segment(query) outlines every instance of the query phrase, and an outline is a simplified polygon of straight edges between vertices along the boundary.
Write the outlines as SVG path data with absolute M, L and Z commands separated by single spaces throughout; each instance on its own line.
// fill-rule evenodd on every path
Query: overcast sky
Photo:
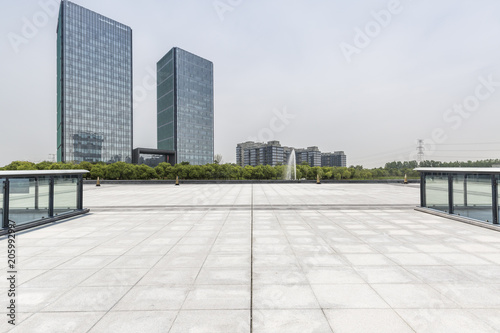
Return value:
M 155 76 L 156 62 L 175 45 L 214 62 L 215 106 L 215 153 L 222 153 L 224 162 L 235 162 L 235 144 L 249 140 L 278 140 L 284 145 L 298 147 L 318 146 L 324 152 L 344 150 L 348 158 L 348 165 L 381 166 L 387 161 L 416 159 L 417 138 L 425 140 L 425 158 L 441 160 L 500 158 L 500 19 L 500 2 L 496 0 L 403 0 L 399 1 L 357 0 L 272 1 L 256 0 L 73 0 L 78 4 L 131 27 L 133 31 L 134 101 L 134 147 L 156 147 L 156 99 Z M 56 0 L 0 1 L 1 96 L 0 101 L 0 167 L 14 160 L 43 161 L 56 152 L 56 33 L 58 4 Z

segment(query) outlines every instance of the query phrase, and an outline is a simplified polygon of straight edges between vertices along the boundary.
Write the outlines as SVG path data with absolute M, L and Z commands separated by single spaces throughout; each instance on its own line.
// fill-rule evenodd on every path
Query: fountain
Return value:
M 284 178 L 286 180 L 296 180 L 296 157 L 294 149 L 292 149 L 292 150 L 289 157 L 287 165 L 285 169 L 285 173 Z

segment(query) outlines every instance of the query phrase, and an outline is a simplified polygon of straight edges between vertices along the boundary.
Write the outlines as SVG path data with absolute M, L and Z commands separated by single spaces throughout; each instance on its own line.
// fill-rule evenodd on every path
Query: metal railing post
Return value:
M 493 174 L 491 178 L 492 188 L 492 202 L 493 224 L 499 224 L 498 217 L 498 181 L 497 176 Z
M 77 185 L 77 209 L 81 210 L 82 208 L 83 210 L 83 176 L 81 175 L 79 175 Z
M 35 205 L 35 210 L 38 210 L 39 208 L 39 178 L 37 177 L 35 177 Z
M 49 179 L 49 210 L 48 215 L 49 217 L 53 217 L 54 215 L 54 176 L 50 176 Z
M 464 181 L 463 185 L 464 195 L 464 206 L 466 207 L 468 206 L 467 199 L 467 181 L 468 175 L 466 174 L 464 174 Z
M 452 174 L 448 174 L 448 212 L 449 214 L 453 214 L 454 207 L 453 206 L 453 176 Z
M 4 228 L 8 228 L 9 222 L 9 189 L 10 183 L 8 178 L 6 178 L 4 182 L 4 185 L 2 190 L 3 192 L 3 223 L 2 227 Z
M 420 190 L 420 206 L 422 207 L 426 207 L 426 192 L 425 194 L 426 188 L 426 176 L 425 172 L 423 172 L 421 173 Z

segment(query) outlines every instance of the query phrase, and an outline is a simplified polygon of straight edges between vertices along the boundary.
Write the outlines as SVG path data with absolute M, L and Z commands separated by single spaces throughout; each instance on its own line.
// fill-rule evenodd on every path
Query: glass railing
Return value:
M 417 171 L 421 172 L 421 207 L 429 208 L 451 214 L 494 224 L 498 224 L 499 208 L 499 196 L 498 181 L 500 177 L 500 168 L 416 168 Z
M 15 223 L 16 227 L 31 224 L 36 225 L 60 219 L 68 215 L 74 216 L 74 215 L 88 211 L 83 209 L 83 185 L 82 176 L 89 171 L 83 170 L 44 170 L 40 171 L 0 171 L 0 220 L 2 228 L 6 229 L 10 221 Z

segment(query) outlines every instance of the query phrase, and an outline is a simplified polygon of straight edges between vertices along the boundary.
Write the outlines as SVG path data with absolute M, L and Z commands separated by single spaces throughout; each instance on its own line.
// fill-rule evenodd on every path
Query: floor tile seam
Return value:
M 322 239 L 333 252 L 341 257 L 342 262 L 348 266 L 351 266 L 352 270 L 355 265 L 348 260 L 343 254 L 338 252 L 325 238 L 322 233 L 318 230 L 314 228 L 307 222 L 303 216 L 299 215 L 303 222 L 304 223 L 308 225 L 310 229 L 315 231 L 315 235 L 318 235 L 320 239 Z M 379 251 L 364 240 L 356 235 L 355 234 L 353 238 L 354 238 L 365 244 L 371 249 L 375 251 L 375 254 L 380 254 L 387 258 L 387 256 Z M 320 212 L 318 213 L 324 217 L 326 217 L 329 221 L 330 219 L 329 218 Z M 394 264 L 398 265 L 397 263 Z M 364 279 L 363 277 L 360 278 Z
M 112 240 L 122 235 L 123 233 L 119 234 L 121 235 L 117 235 L 117 236 L 110 239 L 108 239 L 101 243 L 96 245 L 81 253 L 76 256 L 73 257 L 67 261 L 64 262 L 48 270 L 58 269 L 56 268 L 68 262 L 69 261 L 81 256 L 84 256 L 86 252 L 87 253 L 93 250 L 105 242 Z M 101 268 L 101 269 L 99 269 L 96 273 L 106 266 L 111 263 L 118 259 L 119 257 L 123 256 L 123 254 L 119 256 L 117 256 L 117 258 Z M 110 225 L 110 226 L 115 225 L 120 223 L 120 221 L 116 221 L 116 222 Z M 81 239 L 86 237 L 84 236 L 82 236 L 75 239 Z
M 174 219 L 158 230 L 142 240 L 136 244 L 132 245 L 126 252 L 121 254 L 121 255 L 116 256 L 116 258 L 99 269 L 93 274 L 86 279 L 80 282 L 77 286 L 79 286 L 84 282 L 89 279 L 96 274 L 103 270 L 110 267 L 108 267 L 108 266 L 122 257 L 126 256 L 126 254 L 131 249 L 145 242 L 149 239 L 155 234 L 169 225 L 177 219 Z M 75 257 L 74 258 L 78 257 L 83 256 L 88 252 L 93 250 L 99 246 L 103 244 L 101 243 Z M 124 232 L 119 235 L 108 240 L 107 241 L 111 241 L 123 235 L 126 232 Z M 149 220 L 144 221 L 144 223 L 151 220 L 152 219 L 147 219 Z M 120 223 L 120 221 L 118 221 L 114 224 L 116 224 Z M 53 268 L 55 268 L 55 269 L 59 266 Z M 139 224 L 142 225 L 143 223 Z M 135 225 L 134 228 L 136 227 Z
M 252 183 L 250 191 L 251 191 L 250 200 L 251 209 L 250 214 L 250 298 L 249 321 L 249 333 L 253 333 L 253 322 L 254 318 L 253 295 L 254 283 L 253 279 L 254 269 L 254 208 L 253 210 L 254 202 L 254 186 Z
M 305 278 L 309 283 L 307 284 L 310 290 L 314 296 L 316 303 L 320 308 L 323 315 L 324 321 L 325 319 L 328 324 L 328 328 L 329 327 L 332 333 L 334 332 L 333 328 L 324 311 L 321 307 L 321 304 L 310 282 L 309 278 L 308 278 L 303 266 L 299 264 L 300 270 Z M 295 259 L 298 263 L 300 261 L 299 260 L 296 252 L 292 246 L 289 238 L 286 232 L 283 232 L 289 246 L 294 254 Z M 283 231 L 283 226 L 280 219 L 279 215 L 275 214 L 275 218 Z M 294 284 L 295 286 L 298 284 Z
M 208 250 L 206 255 L 205 258 L 201 264 L 197 273 L 194 280 L 193 285 L 197 283 L 196 282 L 198 278 L 200 273 L 203 268 L 204 267 L 209 255 L 210 255 L 215 244 L 218 238 L 221 233 L 224 226 L 230 214 L 228 211 L 225 217 L 224 216 L 224 221 L 220 226 L 219 231 L 217 234 L 217 235 L 211 245 L 209 250 Z
M 29 316 L 21 320 L 20 321 L 17 317 L 16 320 L 16 321 L 19 320 L 19 322 L 11 329 L 10 329 L 7 331 L 6 332 L 10 331 L 17 327 L 18 327 L 24 323 L 36 314 L 39 312 L 25 312 L 17 311 L 17 313 L 22 314 L 20 313 L 26 314 L 30 314 Z
M 368 287 L 390 308 L 392 309 L 391 305 L 375 290 L 374 289 L 362 275 L 358 273 L 353 264 L 351 262 L 351 269 L 355 271 L 358 276 L 367 283 Z M 330 324 L 322 306 L 322 311 L 332 330 L 333 332 L 333 326 L 332 328 Z M 311 288 L 318 302 L 319 305 L 320 304 L 315 291 L 314 290 L 311 285 L 310 289 Z M 413 330 L 413 329 L 402 317 L 397 314 L 408 326 L 409 327 Z M 333 253 L 337 253 L 333 247 L 327 242 L 328 246 L 335 252 Z M 308 222 L 301 216 L 302 219 L 304 223 L 308 224 Z M 320 237 L 321 238 L 326 242 L 323 237 L 321 233 L 319 233 Z M 374 249 L 375 251 L 380 253 L 381 254 L 377 249 Z M 325 217 L 326 217 L 324 214 L 318 213 Z M 373 249 L 369 244 L 367 244 L 369 247 Z M 345 261 L 348 258 L 344 258 Z M 385 255 L 383 256 L 387 258 Z M 346 262 L 350 263 L 349 261 Z
M 366 245 L 376 253 L 379 254 L 384 254 L 376 248 L 374 247 L 363 238 L 356 234 L 354 234 L 347 229 L 342 227 L 344 226 L 338 224 L 329 217 L 318 211 L 318 213 L 328 220 L 331 221 L 343 229 L 343 230 L 348 232 L 351 236 L 353 238 L 361 243 L 363 243 Z M 328 243 L 330 248 L 336 253 L 338 252 L 327 242 Z M 325 241 L 326 243 L 326 241 L 323 236 L 319 236 Z M 318 234 L 322 235 L 321 233 Z
M 437 288 L 437 285 L 445 285 L 450 286 L 448 285 L 461 286 L 468 286 L 470 285 L 477 286 L 478 284 L 483 285 L 480 283 L 476 283 L 472 284 L 468 283 L 428 283 L 427 285 L 433 290 L 441 295 L 441 296 L 455 304 L 460 308 L 463 309 L 467 309 L 467 307 L 455 300 L 446 295 L 445 293 Z M 497 308 L 500 308 L 500 305 L 498 305 Z
M 380 294 L 377 290 L 375 290 L 371 284 L 368 284 L 370 289 L 382 300 L 385 302 L 392 311 L 394 313 L 409 327 L 412 331 L 417 332 L 415 328 L 406 320 L 398 313 L 394 307 L 383 297 Z
M 180 306 L 174 319 L 173 319 L 169 329 L 168 332 L 170 332 L 174 326 L 176 322 L 180 312 L 182 311 L 188 297 L 192 289 L 195 285 L 195 283 L 208 257 L 210 252 L 214 245 L 223 228 L 227 221 L 227 219 L 230 214 L 229 210 L 225 215 L 224 223 L 220 226 L 219 231 L 217 234 L 217 236 L 213 242 L 210 248 L 210 250 L 205 257 L 205 258 L 202 264 L 200 265 L 194 281 L 191 285 L 182 302 Z M 207 215 L 209 211 L 207 211 L 203 216 Z
M 462 310 L 466 312 L 469 314 L 473 317 L 474 317 L 480 322 L 491 328 L 493 331 L 497 331 L 498 329 L 498 327 L 493 326 L 489 321 L 485 320 L 472 311 L 470 310 L 484 310 L 484 308 L 465 308 Z
M 158 263 L 160 261 L 166 256 L 175 245 L 179 243 L 182 238 L 195 226 L 192 224 L 191 228 L 186 230 L 183 236 L 181 236 L 173 246 L 169 248 L 167 252 L 158 259 L 155 264 L 150 267 L 141 278 L 136 281 L 136 283 L 131 286 L 106 312 L 92 327 L 90 327 L 87 333 L 91 331 L 114 307 L 134 288 L 138 285 L 138 284 Z M 172 223 L 182 217 L 179 215 L 156 232 L 151 235 L 136 245 L 136 246 L 142 243 L 161 230 L 162 230 Z M 177 313 L 171 325 L 172 326 L 174 322 L 177 317 Z M 123 256 L 119 256 L 116 260 Z M 208 213 L 206 213 L 202 216 L 204 216 Z M 98 272 L 102 270 L 101 268 Z

